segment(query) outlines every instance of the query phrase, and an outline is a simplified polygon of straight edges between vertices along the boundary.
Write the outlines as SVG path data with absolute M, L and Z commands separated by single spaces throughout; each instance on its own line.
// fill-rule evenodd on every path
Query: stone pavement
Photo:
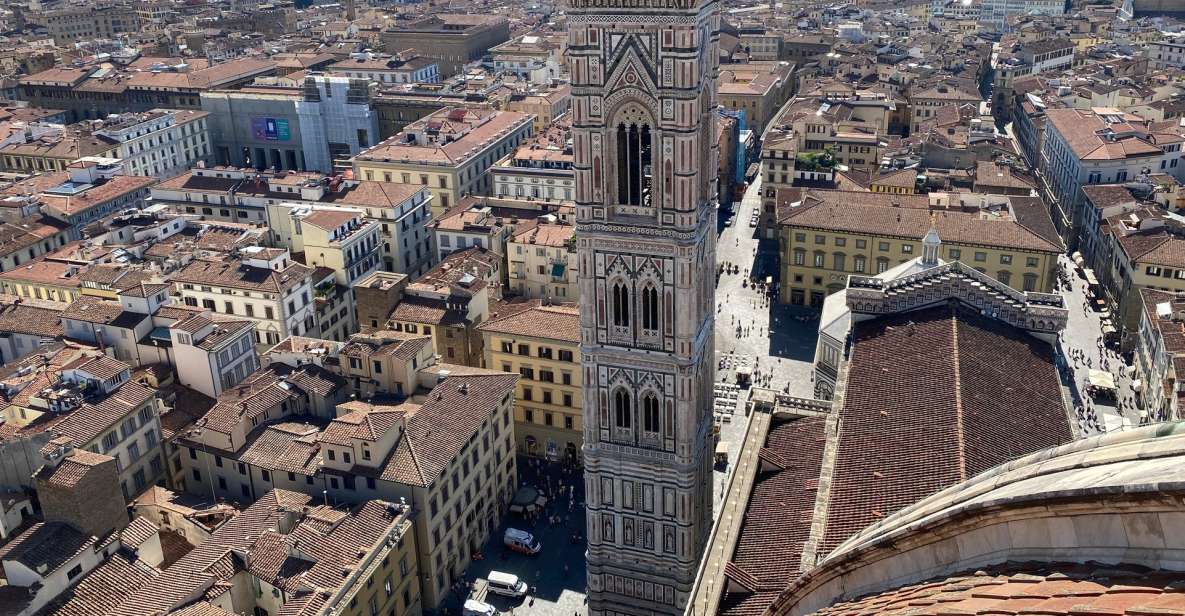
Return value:
M 814 357 L 817 322 L 814 311 L 780 304 L 776 300 L 776 281 L 778 277 L 777 241 L 757 238 L 757 230 L 747 225 L 753 210 L 760 207 L 761 181 L 758 177 L 750 186 L 742 199 L 734 205 L 736 212 L 733 225 L 724 227 L 718 241 L 717 260 L 722 266 L 736 265 L 740 271 L 736 274 L 720 274 L 717 286 L 716 356 L 725 361 L 725 367 L 719 370 L 717 380 L 734 381 L 736 364 L 745 363 L 755 368 L 765 380 L 755 384 L 803 397 L 812 396 L 811 367 Z M 772 277 L 774 283 L 766 288 L 765 281 Z
M 548 504 L 546 515 L 559 517 L 558 524 L 544 519 L 533 522 L 516 513 L 507 513 L 500 527 L 483 548 L 484 559 L 471 564 L 464 575 L 465 582 L 471 583 L 478 578 L 484 578 L 493 570 L 515 574 L 535 588 L 527 597 L 515 599 L 490 594 L 484 599 L 505 614 L 552 616 L 577 616 L 586 614 L 585 520 L 583 480 L 579 470 L 565 472 L 559 464 L 544 462 L 539 468 L 532 459 L 520 456 L 517 460 L 520 485 L 528 484 L 538 487 L 555 496 Z M 502 544 L 503 532 L 508 526 L 530 531 L 542 543 L 542 551 L 538 555 L 530 556 L 506 550 Z M 448 614 L 460 615 L 465 591 L 463 587 L 442 605 Z M 558 487 L 561 481 L 564 487 L 562 496 Z
M 1063 371 L 1069 369 L 1073 377 L 1067 385 L 1069 399 L 1079 415 L 1079 424 L 1084 436 L 1141 424 L 1140 411 L 1135 404 L 1135 396 L 1131 386 L 1133 371 L 1125 359 L 1110 348 L 1100 348 L 1102 331 L 1102 315 L 1087 306 L 1086 281 L 1076 274 L 1072 262 L 1063 254 L 1058 263 L 1069 274 L 1070 288 L 1060 289 L 1069 311 L 1069 320 L 1061 339 L 1062 357 L 1068 363 L 1063 365 Z M 1109 372 L 1114 376 L 1118 390 L 1118 400 L 1122 406 L 1099 399 L 1090 399 L 1086 388 L 1091 368 Z M 1082 353 L 1085 359 L 1074 359 Z

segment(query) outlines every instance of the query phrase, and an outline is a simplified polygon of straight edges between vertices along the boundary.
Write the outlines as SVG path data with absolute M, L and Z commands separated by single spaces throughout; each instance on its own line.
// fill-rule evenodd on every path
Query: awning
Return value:
M 1092 269 L 1088 268 L 1084 270 L 1084 275 L 1088 285 L 1098 285 L 1098 281 L 1096 276 Z
M 1112 390 L 1116 389 L 1114 375 L 1108 372 L 1093 369 L 1089 371 L 1089 382 L 1090 386 L 1095 388 Z
M 1143 388 L 1142 380 L 1138 379 L 1132 380 L 1132 388 L 1134 392 L 1141 392 Z
M 1101 332 L 1105 335 L 1113 335 L 1117 333 L 1117 329 L 1110 325 L 1103 325 Z

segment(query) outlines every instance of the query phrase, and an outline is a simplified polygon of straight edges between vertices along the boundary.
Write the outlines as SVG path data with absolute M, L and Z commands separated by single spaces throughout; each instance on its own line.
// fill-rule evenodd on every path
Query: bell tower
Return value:
M 589 615 L 598 616 L 683 615 L 712 522 L 712 389 L 715 376 L 714 338 L 717 145 L 715 135 L 719 0 L 570 0 L 569 41 L 575 167 L 584 400 L 584 454 L 587 507 Z

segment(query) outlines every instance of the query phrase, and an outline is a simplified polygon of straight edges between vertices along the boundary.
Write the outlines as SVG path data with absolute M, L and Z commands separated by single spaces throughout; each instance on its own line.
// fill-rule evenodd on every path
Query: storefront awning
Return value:
M 1107 389 L 1112 390 L 1116 389 L 1114 375 L 1108 372 L 1093 369 L 1089 371 L 1089 382 L 1090 386 L 1100 389 Z

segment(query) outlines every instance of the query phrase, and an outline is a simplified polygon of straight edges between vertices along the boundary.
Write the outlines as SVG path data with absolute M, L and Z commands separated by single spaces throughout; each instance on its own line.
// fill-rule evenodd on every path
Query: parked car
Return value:
M 464 602 L 462 616 L 498 616 L 498 611 L 493 605 L 472 599 L 469 599 Z
M 504 545 L 512 550 L 529 555 L 537 554 L 541 549 L 541 544 L 532 534 L 526 531 L 513 528 L 507 528 L 504 534 Z
M 523 596 L 527 593 L 528 585 L 517 576 L 509 573 L 495 571 L 491 571 L 487 578 L 489 592 L 509 597 L 515 598 Z

